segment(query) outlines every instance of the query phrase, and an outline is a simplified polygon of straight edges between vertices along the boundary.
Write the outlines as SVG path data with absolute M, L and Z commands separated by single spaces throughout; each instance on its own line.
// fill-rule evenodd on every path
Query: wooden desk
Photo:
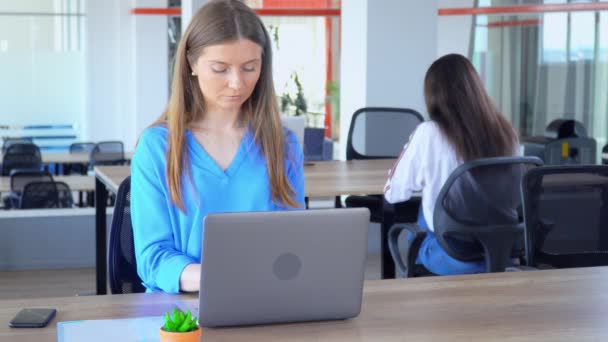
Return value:
M 89 162 L 89 153 L 80 153 L 58 152 L 42 152 L 42 162 L 45 164 L 50 164 L 54 163 L 61 164 L 85 164 Z M 125 159 L 130 160 L 134 152 L 125 152 Z M 2 154 L 0 154 L 0 160 L 2 160 Z
M 480 341 L 497 340 L 520 341 L 608 341 L 608 296 L 604 287 L 608 282 L 608 267 L 561 270 L 487 274 L 478 275 L 375 281 L 365 282 L 362 312 L 359 317 L 350 320 L 235 328 L 203 329 L 203 341 L 421 341 Z M 197 301 L 196 297 L 159 294 L 139 294 L 133 295 L 99 296 L 0 301 L 0 341 L 38 342 L 57 340 L 56 323 L 60 321 L 156 316 L 160 316 L 177 302 L 194 307 Z M 40 329 L 12 329 L 7 327 L 7 323 L 19 309 L 24 307 L 53 307 L 58 309 L 57 316 L 48 327 Z
M 306 197 L 330 197 L 348 194 L 352 195 L 365 194 L 382 194 L 388 175 L 389 168 L 393 166 L 394 159 L 383 159 L 381 160 L 343 161 L 321 161 L 304 166 L 305 183 L 306 187 L 305 192 Z M 97 166 L 95 170 L 96 176 L 111 192 L 116 193 L 121 182 L 130 175 L 130 166 Z
M 53 176 L 53 180 L 58 181 L 65 182 L 69 186 L 72 191 L 92 191 L 95 189 L 94 178 L 93 176 L 75 175 L 71 175 L 67 176 Z M 10 192 L 10 177 L 5 177 L 0 177 L 0 192 Z
M 366 194 L 382 194 L 387 177 L 389 168 L 393 165 L 395 159 L 383 159 L 379 160 L 333 161 L 320 161 L 304 166 L 305 184 L 305 196 L 310 197 L 333 197 L 347 194 L 351 195 Z M 130 166 L 97 166 L 95 170 L 96 178 L 95 197 L 96 209 L 96 248 L 97 294 L 106 294 L 106 251 L 105 247 L 106 235 L 106 222 L 105 207 L 108 191 L 116 193 L 121 182 L 130 175 Z M 389 252 L 387 236 L 388 230 L 392 224 L 392 217 L 386 216 L 381 228 L 381 252 L 382 256 L 381 271 L 383 278 L 394 278 L 394 264 Z

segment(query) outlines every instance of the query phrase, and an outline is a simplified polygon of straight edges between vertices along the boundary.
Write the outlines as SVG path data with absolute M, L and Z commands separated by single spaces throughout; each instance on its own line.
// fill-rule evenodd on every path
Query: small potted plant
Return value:
M 201 334 L 201 329 L 198 325 L 197 317 L 192 317 L 191 311 L 183 312 L 174 308 L 172 318 L 169 312 L 165 313 L 165 324 L 160 330 L 160 342 L 199 342 Z

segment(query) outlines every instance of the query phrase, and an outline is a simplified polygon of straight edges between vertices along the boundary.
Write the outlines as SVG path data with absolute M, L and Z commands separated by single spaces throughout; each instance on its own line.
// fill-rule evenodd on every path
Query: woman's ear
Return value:
M 194 58 L 190 56 L 189 51 L 187 51 L 186 54 L 186 59 L 188 63 L 190 71 L 192 76 L 196 76 L 196 72 L 198 59 L 194 59 Z
M 194 63 L 190 63 L 190 60 L 189 63 L 188 62 L 190 68 L 191 74 L 192 76 L 196 76 L 196 71 L 195 73 L 196 67 L 196 62 Z

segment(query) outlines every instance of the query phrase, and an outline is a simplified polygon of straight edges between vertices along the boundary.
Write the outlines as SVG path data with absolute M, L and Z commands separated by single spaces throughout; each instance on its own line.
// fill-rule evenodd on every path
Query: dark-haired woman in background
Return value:
M 424 122 L 412 133 L 399 158 L 391 170 L 384 192 L 386 200 L 391 203 L 407 201 L 415 191 L 422 191 L 422 205 L 417 224 L 429 231 L 421 246 L 418 256 L 418 263 L 422 263 L 429 271 L 441 275 L 479 273 L 485 270 L 484 261 L 464 262 L 450 257 L 439 244 L 434 235 L 433 214 L 435 203 L 442 187 L 452 172 L 462 163 L 476 159 L 489 157 L 512 156 L 517 153 L 519 144 L 515 131 L 508 121 L 500 114 L 486 92 L 480 78 L 469 60 L 460 55 L 452 54 L 442 57 L 433 63 L 427 72 L 424 84 L 424 91 L 427 109 L 431 121 Z

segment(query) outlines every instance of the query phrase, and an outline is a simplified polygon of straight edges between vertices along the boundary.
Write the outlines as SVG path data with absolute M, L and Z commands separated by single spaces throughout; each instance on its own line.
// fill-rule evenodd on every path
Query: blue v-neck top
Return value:
M 209 213 L 226 212 L 285 210 L 292 209 L 274 203 L 272 199 L 266 161 L 251 132 L 247 130 L 229 167 L 225 171 L 218 165 L 197 141 L 191 131 L 186 131 L 186 149 L 192 177 L 182 176 L 182 195 L 185 213 L 181 211 L 171 202 L 166 175 L 167 127 L 155 126 L 145 130 L 140 137 L 131 165 L 131 211 L 138 273 L 148 291 L 179 292 L 179 279 L 183 270 L 189 263 L 201 263 L 201 255 L 204 217 Z M 304 209 L 304 182 L 302 149 L 295 135 L 286 129 L 286 151 L 285 170 L 287 178 L 295 192 L 295 199 Z

